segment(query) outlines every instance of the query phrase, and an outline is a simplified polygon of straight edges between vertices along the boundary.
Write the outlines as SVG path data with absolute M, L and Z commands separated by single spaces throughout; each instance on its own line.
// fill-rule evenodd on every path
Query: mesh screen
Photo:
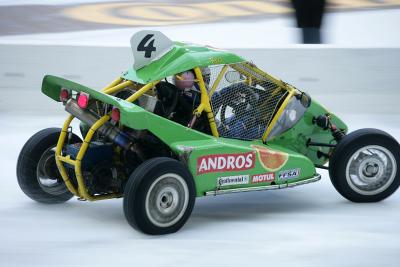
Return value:
M 281 88 L 265 76 L 256 71 L 252 70 L 248 63 L 231 64 L 210 98 L 212 107 L 216 120 L 219 134 L 223 137 L 243 139 L 257 139 L 261 138 L 276 111 L 278 106 L 282 102 L 287 91 Z M 210 81 L 208 85 L 209 89 L 212 88 L 224 65 L 210 66 Z

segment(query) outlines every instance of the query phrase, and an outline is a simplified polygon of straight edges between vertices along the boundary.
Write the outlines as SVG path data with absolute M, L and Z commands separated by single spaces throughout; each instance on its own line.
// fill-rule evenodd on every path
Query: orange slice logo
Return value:
M 256 145 L 252 145 L 252 147 L 256 149 L 259 161 L 265 169 L 272 171 L 275 171 L 279 169 L 284 166 L 287 161 L 289 157 L 288 153 L 271 150 L 265 147 Z

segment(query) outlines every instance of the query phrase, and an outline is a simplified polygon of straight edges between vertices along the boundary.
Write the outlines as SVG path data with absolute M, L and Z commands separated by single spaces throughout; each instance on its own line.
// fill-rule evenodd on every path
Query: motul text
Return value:
M 267 182 L 271 182 L 275 180 L 275 174 L 272 172 L 268 173 L 253 175 L 252 178 L 252 183 Z

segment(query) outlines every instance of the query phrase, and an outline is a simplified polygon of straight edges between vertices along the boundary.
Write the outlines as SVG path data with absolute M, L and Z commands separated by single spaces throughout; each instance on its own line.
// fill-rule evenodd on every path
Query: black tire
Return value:
M 124 193 L 123 204 L 124 213 L 127 220 L 132 227 L 147 234 L 158 235 L 173 233 L 179 230 L 185 223 L 188 219 L 192 211 L 195 201 L 196 192 L 193 178 L 187 167 L 180 162 L 170 158 L 162 157 L 158 157 L 146 161 L 139 166 L 131 175 L 125 187 Z M 164 200 L 164 195 L 161 195 L 163 189 L 172 187 L 178 195 L 180 193 L 177 203 L 173 203 L 174 197 Z M 177 208 L 178 215 L 169 217 L 162 213 L 161 209 L 166 209 L 175 205 Z M 155 218 L 160 215 L 169 218 L 159 218 Z M 165 195 L 169 196 L 166 190 Z M 167 221 L 162 223 L 162 219 Z M 158 210 L 154 208 L 159 206 Z M 174 208 L 171 212 L 175 212 Z
M 18 183 L 23 192 L 32 199 L 38 202 L 48 204 L 54 204 L 66 202 L 73 196 L 66 187 L 61 177 L 55 164 L 55 159 L 51 159 L 52 148 L 55 148 L 61 131 L 59 128 L 48 128 L 40 131 L 35 134 L 26 142 L 21 151 L 18 158 L 16 171 Z M 39 162 L 45 154 L 48 158 L 48 162 L 46 162 L 47 171 L 57 184 L 47 187 L 39 182 L 38 171 Z M 81 142 L 81 139 L 74 134 L 71 141 L 75 143 Z
M 388 197 L 396 191 L 400 185 L 400 145 L 392 136 L 380 130 L 367 128 L 355 131 L 345 136 L 338 144 L 334 151 L 329 164 L 329 172 L 331 181 L 335 188 L 342 196 L 351 201 L 356 202 L 378 202 Z M 386 161 L 381 159 L 386 157 Z

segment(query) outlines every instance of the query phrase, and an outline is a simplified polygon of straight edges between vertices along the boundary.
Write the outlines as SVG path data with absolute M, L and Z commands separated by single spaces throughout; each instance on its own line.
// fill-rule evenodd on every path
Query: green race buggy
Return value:
M 205 46 L 172 41 L 158 31 L 140 31 L 131 38 L 134 65 L 102 90 L 98 91 L 65 79 L 48 75 L 43 78 L 42 92 L 54 100 L 62 103 L 69 114 L 62 128 L 49 128 L 38 132 L 29 139 L 21 151 L 17 165 L 18 183 L 25 194 L 38 202 L 51 204 L 65 202 L 75 195 L 80 200 L 92 201 L 122 197 L 125 216 L 131 226 L 148 234 L 164 234 L 176 232 L 184 225 L 192 211 L 196 197 L 211 196 L 229 193 L 286 188 L 318 181 L 321 177 L 315 168 L 329 169 L 331 182 L 342 196 L 354 202 L 377 202 L 390 196 L 400 186 L 400 174 L 397 169 L 400 161 L 400 144 L 386 132 L 375 129 L 362 129 L 349 133 L 346 125 L 337 117 L 304 92 L 266 73 L 250 62 L 233 53 Z M 72 129 L 71 123 L 74 118 L 79 119 L 79 130 Z

